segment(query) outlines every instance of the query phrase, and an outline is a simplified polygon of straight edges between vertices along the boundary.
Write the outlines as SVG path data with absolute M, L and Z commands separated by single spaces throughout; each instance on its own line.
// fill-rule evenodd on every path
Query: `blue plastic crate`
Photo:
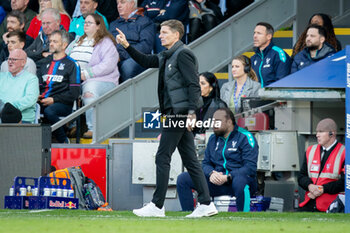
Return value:
M 15 177 L 14 182 L 14 192 L 15 196 L 5 196 L 5 202 L 4 207 L 8 209 L 79 209 L 79 201 L 77 198 L 61 197 L 43 196 L 45 187 L 51 188 L 55 185 L 58 185 L 62 188 L 67 189 L 71 189 L 71 183 L 70 179 L 46 177 L 43 176 L 38 178 L 26 177 Z M 24 185 L 26 187 L 32 185 L 38 188 L 38 196 L 19 196 L 20 191 L 20 187 Z
M 28 177 L 15 177 L 14 180 L 14 186 L 13 184 L 14 190 L 14 196 L 5 196 L 4 201 L 4 208 L 7 209 L 28 209 L 29 207 L 29 201 L 27 196 L 19 196 L 20 192 L 20 189 L 23 185 L 24 187 L 31 186 L 37 186 L 38 184 L 38 178 Z

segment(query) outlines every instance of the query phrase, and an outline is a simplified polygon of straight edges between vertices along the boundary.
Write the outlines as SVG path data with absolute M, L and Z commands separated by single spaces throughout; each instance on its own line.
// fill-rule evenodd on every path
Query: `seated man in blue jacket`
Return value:
M 291 64 L 291 60 L 288 54 L 282 49 L 274 45 L 272 41 L 274 33 L 274 29 L 269 23 L 263 22 L 258 22 L 254 30 L 254 34 L 253 38 L 254 42 L 254 48 L 255 54 L 251 57 L 251 61 L 252 67 L 258 76 L 258 80 L 261 84 L 262 88 L 267 86 L 272 83 L 281 79 L 288 75 L 290 72 Z
M 118 11 L 120 16 L 119 18 L 112 22 L 111 21 L 109 32 L 114 36 L 118 36 L 117 28 L 125 34 L 126 38 L 130 45 L 131 45 L 139 51 L 146 54 L 151 54 L 154 45 L 155 33 L 155 26 L 151 19 L 143 15 L 143 9 L 137 9 L 137 0 L 117 0 Z M 117 48 L 119 54 L 120 60 L 118 64 L 120 73 L 120 77 L 119 81 L 122 82 L 134 77 L 144 71 L 145 69 L 132 59 L 125 49 L 118 43 Z
M 295 55 L 292 65 L 291 69 L 291 73 L 293 73 L 304 68 L 325 58 L 332 55 L 336 52 L 332 46 L 326 42 L 327 33 L 325 29 L 321 26 L 313 24 L 308 27 L 305 41 L 306 47 L 301 51 Z
M 255 192 L 257 184 L 256 181 L 256 176 L 258 152 L 258 146 L 255 138 L 251 133 L 236 125 L 233 113 L 227 108 L 220 108 L 214 113 L 213 118 L 215 119 L 214 132 L 216 134 L 210 137 L 205 153 L 205 157 L 202 163 L 202 167 L 207 180 L 208 185 L 211 196 L 231 195 L 236 197 L 237 210 L 242 211 L 249 206 L 245 206 L 245 192 Z M 183 211 L 193 211 L 194 205 L 192 190 L 194 186 L 189 174 L 186 172 L 179 175 L 177 179 L 177 189 L 181 205 Z M 221 122 L 220 127 L 216 127 L 217 122 Z

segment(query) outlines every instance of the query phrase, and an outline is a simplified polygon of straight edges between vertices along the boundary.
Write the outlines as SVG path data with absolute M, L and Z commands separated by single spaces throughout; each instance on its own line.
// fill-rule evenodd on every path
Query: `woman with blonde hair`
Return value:
M 249 58 L 244 55 L 240 55 L 232 60 L 232 70 L 231 70 L 234 80 L 226 83 L 222 86 L 221 91 L 221 99 L 226 103 L 233 113 L 241 113 L 241 97 L 254 97 L 258 96 L 258 90 L 262 87 L 258 81 L 257 76 L 251 66 L 251 62 Z
M 61 18 L 61 26 L 67 31 L 69 30 L 70 22 L 70 18 L 68 14 L 65 10 L 63 5 L 62 0 L 38 0 L 39 2 L 39 14 L 35 17 L 33 18 L 27 31 L 26 34 L 34 39 L 37 37 L 42 28 L 41 15 L 44 10 L 48 8 L 53 8 L 59 10 Z

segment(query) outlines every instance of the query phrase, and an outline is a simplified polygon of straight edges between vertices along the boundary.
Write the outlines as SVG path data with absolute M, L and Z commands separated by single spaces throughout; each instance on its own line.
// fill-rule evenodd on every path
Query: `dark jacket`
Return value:
M 139 51 L 146 54 L 150 54 L 153 49 L 156 31 L 155 30 L 155 26 L 151 19 L 146 16 L 143 16 L 139 11 L 130 18 L 126 20 L 120 17 L 116 20 L 111 23 L 109 31 L 114 37 L 119 34 L 116 30 L 116 28 L 120 29 L 125 35 L 130 45 L 131 45 Z M 128 59 L 130 56 L 122 46 L 118 44 L 117 48 L 121 61 Z
M 261 52 L 258 48 L 254 48 L 255 54 L 251 58 L 252 67 L 256 73 L 258 77 L 259 82 L 261 83 L 261 87 L 264 87 L 286 76 L 290 73 L 291 61 L 289 55 L 280 48 L 276 46 L 272 42 Z
M 291 73 L 293 73 L 306 67 L 323 59 L 334 54 L 336 52 L 334 48 L 326 42 L 325 42 L 322 48 L 316 52 L 316 56 L 313 58 L 310 56 L 310 52 L 308 48 L 305 48 L 294 57 L 291 69 Z
M 219 98 L 214 98 L 214 97 L 210 95 L 207 97 L 203 97 L 203 101 L 204 103 L 202 107 L 196 110 L 196 116 L 197 120 L 200 120 L 205 121 L 212 118 L 214 114 L 217 109 L 227 107 L 226 103 L 222 100 Z M 205 133 L 205 132 L 207 128 L 203 127 L 201 128 L 194 128 L 193 133 L 196 134 L 200 134 Z
M 188 23 L 189 18 L 189 14 L 188 1 L 186 0 L 168 0 L 166 2 L 164 10 L 165 10 L 165 13 L 154 18 L 153 20 L 156 22 L 161 23 L 167 20 L 173 19 L 177 19 L 183 23 L 185 27 Z
M 42 56 L 42 53 L 45 52 L 49 52 L 49 38 L 41 31 L 38 36 L 29 47 L 26 48 L 25 51 L 26 52 L 28 57 L 30 57 L 33 61 L 37 63 L 38 70 L 40 67 L 40 65 L 45 57 Z M 69 38 L 71 43 L 73 41 L 75 37 L 75 33 L 69 33 Z M 64 30 L 63 26 L 61 24 L 59 29 Z
M 68 105 L 73 106 L 74 101 L 79 97 L 80 93 L 80 68 L 77 62 L 68 56 L 66 56 L 59 60 L 54 60 L 52 54 L 45 59 L 45 66 L 41 66 L 41 68 L 37 73 L 38 79 L 39 77 L 40 94 L 43 98 L 52 97 L 55 103 L 62 103 Z
M 163 51 L 157 55 L 147 55 L 139 52 L 130 45 L 126 50 L 134 60 L 144 67 L 147 68 L 159 68 L 158 77 L 158 94 L 160 109 L 163 114 L 171 113 L 180 114 L 187 114 L 189 110 L 195 110 L 200 107 L 201 107 L 202 103 L 200 95 L 201 92 L 199 84 L 198 71 L 197 73 L 198 66 L 197 59 L 189 48 L 180 41 L 178 41 L 168 50 Z
M 144 8 L 145 10 L 144 14 L 150 18 L 152 19 L 158 16 L 160 12 L 160 10 L 165 9 L 166 0 L 144 0 L 140 6 Z
M 248 131 L 235 125 L 233 130 L 226 139 L 215 135 L 212 135 L 209 139 L 205 153 L 205 156 L 202 165 L 203 170 L 206 177 L 209 177 L 213 170 L 220 172 L 224 174 L 230 174 L 234 178 L 236 174 L 244 175 L 252 177 L 256 176 L 258 153 L 258 145 L 256 140 L 252 134 Z

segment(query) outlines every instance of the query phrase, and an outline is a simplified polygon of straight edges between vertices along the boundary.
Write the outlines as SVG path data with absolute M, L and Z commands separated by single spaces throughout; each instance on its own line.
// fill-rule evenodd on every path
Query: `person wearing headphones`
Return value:
M 336 198 L 339 193 L 344 191 L 345 187 L 345 171 L 344 167 L 345 159 L 345 146 L 338 142 L 336 138 L 337 130 L 337 126 L 333 119 L 327 118 L 319 122 L 316 128 L 316 136 L 318 144 L 310 146 L 307 148 L 304 162 L 301 168 L 298 180 L 299 186 L 305 190 L 305 200 L 299 204 L 299 211 L 308 212 L 325 212 L 329 206 Z
M 258 96 L 258 92 L 261 86 L 259 82 L 257 82 L 257 76 L 255 72 L 252 68 L 250 59 L 244 55 L 240 55 L 232 60 L 232 73 L 234 80 L 226 83 L 222 86 L 221 91 L 221 98 L 227 105 L 234 114 L 242 112 L 241 105 L 241 97 L 254 97 Z

